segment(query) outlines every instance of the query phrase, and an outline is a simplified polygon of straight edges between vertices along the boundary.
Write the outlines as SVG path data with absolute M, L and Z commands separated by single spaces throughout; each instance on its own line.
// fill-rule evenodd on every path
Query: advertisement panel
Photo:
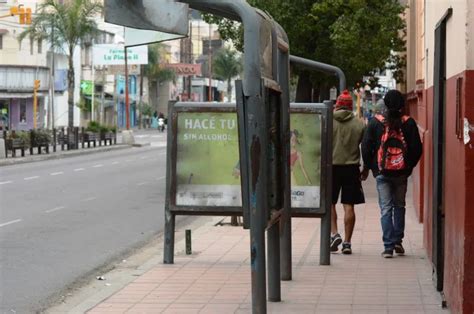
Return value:
M 183 112 L 178 115 L 177 128 L 177 150 L 176 173 L 177 188 L 176 193 L 176 205 L 193 206 L 242 206 L 241 193 L 238 144 L 238 133 L 236 113 L 219 113 L 209 112 L 205 113 Z
M 123 45 L 113 44 L 103 44 L 99 45 L 93 45 L 93 60 L 95 65 L 123 65 L 125 61 L 125 49 Z M 148 46 L 138 46 L 136 47 L 129 47 L 127 50 L 128 65 L 141 64 L 148 64 Z
M 176 199 L 176 206 L 242 206 L 241 197 L 240 172 L 237 119 L 236 113 L 196 112 L 179 112 L 177 123 Z M 291 134 L 290 142 L 291 150 L 290 156 L 292 193 L 291 207 L 296 208 L 320 208 L 321 144 L 321 115 L 313 113 L 292 113 L 290 116 Z
M 290 144 L 291 148 L 290 153 L 291 185 L 291 208 L 316 208 L 320 207 L 320 191 L 321 159 L 321 115 L 312 113 L 290 113 Z

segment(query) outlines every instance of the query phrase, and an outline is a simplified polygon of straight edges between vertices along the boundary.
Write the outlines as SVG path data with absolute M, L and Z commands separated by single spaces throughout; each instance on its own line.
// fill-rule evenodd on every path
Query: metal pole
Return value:
M 280 302 L 281 300 L 280 268 L 280 238 L 279 225 L 280 224 L 276 223 L 268 229 L 267 234 L 267 239 L 268 245 L 267 249 L 268 261 L 267 263 L 268 267 L 268 297 L 269 301 L 274 302 Z
M 209 83 L 208 96 L 208 100 L 209 102 L 212 101 L 212 43 L 211 39 L 212 33 L 212 24 L 209 24 L 209 49 L 208 53 L 209 55 L 208 59 L 209 67 Z
M 295 63 L 299 65 L 307 68 L 324 72 L 334 73 L 339 79 L 339 91 L 342 92 L 346 87 L 346 78 L 344 72 L 338 67 L 320 62 L 291 55 L 290 56 L 290 62 Z
M 37 91 L 36 84 L 37 80 L 34 80 L 34 84 L 33 97 L 33 128 L 36 129 L 37 127 Z
M 91 65 L 92 85 L 91 104 L 91 121 L 94 121 L 95 115 L 95 110 L 94 106 L 95 98 L 95 72 L 93 52 L 93 46 L 91 46 Z
M 128 47 L 126 46 L 124 46 L 125 54 L 125 89 L 126 113 L 126 129 L 129 130 L 130 128 L 130 118 L 129 113 L 130 115 L 129 104 L 129 96 L 128 77 L 128 55 L 127 51 Z

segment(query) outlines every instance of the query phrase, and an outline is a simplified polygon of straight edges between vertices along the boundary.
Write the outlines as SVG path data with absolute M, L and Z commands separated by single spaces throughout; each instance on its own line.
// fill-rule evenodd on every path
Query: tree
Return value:
M 289 37 L 291 54 L 334 65 L 340 67 L 346 75 L 348 86 L 353 86 L 365 75 L 371 76 L 377 69 L 384 69 L 388 67 L 394 70 L 399 79 L 405 59 L 396 54 L 405 50 L 404 34 L 405 28 L 405 23 L 402 17 L 405 7 L 400 4 L 398 0 L 301 0 L 297 1 L 277 0 L 248 0 L 250 4 L 268 12 L 285 30 Z M 297 101 L 307 101 L 311 99 L 311 90 L 325 92 L 336 83 L 335 78 L 322 74 L 312 74 L 307 71 L 296 68 L 292 72 L 299 76 L 297 91 Z M 218 24 L 221 35 L 224 39 L 230 39 L 236 42 L 236 47 L 243 47 L 241 39 L 242 32 L 237 23 L 219 18 L 207 16 L 207 20 Z
M 231 80 L 241 74 L 242 70 L 242 64 L 241 59 L 237 52 L 226 47 L 219 50 L 215 56 L 213 60 L 213 64 L 212 68 L 213 70 L 213 74 L 219 79 L 227 81 L 227 96 L 229 100 L 231 99 L 232 87 Z
M 98 33 L 97 25 L 94 19 L 102 10 L 102 5 L 100 1 L 90 0 L 73 0 L 65 1 L 60 3 L 55 0 L 46 0 L 39 5 L 39 12 L 33 19 L 31 25 L 22 32 L 18 38 L 20 42 L 28 36 L 30 40 L 39 39 L 47 39 L 54 49 L 64 49 L 68 56 L 68 127 L 74 127 L 74 100 L 75 80 L 74 57 L 74 51 L 77 46 L 95 37 Z

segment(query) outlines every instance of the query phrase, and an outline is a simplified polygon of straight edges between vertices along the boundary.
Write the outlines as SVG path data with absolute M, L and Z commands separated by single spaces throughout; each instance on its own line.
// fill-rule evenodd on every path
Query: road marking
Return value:
M 83 171 L 86 169 L 82 168 L 78 168 L 73 170 L 76 172 L 81 171 Z
M 118 164 L 121 162 L 117 161 L 115 161 L 110 164 L 114 165 Z
M 17 223 L 23 220 L 21 219 L 15 219 L 17 220 L 14 220 L 1 224 L 0 223 L 0 227 L 2 227 L 12 224 Z
M 31 176 L 33 177 L 28 177 L 24 178 L 25 181 L 37 179 L 40 177 L 38 176 Z
M 139 158 L 142 160 L 149 158 L 148 157 L 144 157 L 146 156 Z
M 91 201 L 97 199 L 97 197 L 91 197 L 89 198 L 83 199 L 82 201 L 86 202 Z
M 103 164 L 96 164 L 98 165 L 94 165 L 93 168 L 98 168 L 103 167 Z
M 11 181 L 2 181 L 4 182 L 0 182 L 0 185 L 9 184 L 13 182 Z
M 51 176 L 55 176 L 64 174 L 64 172 L 60 171 L 62 172 L 56 172 L 50 173 Z
M 50 213 L 64 209 L 66 208 L 63 206 L 58 206 L 60 207 L 56 207 L 45 211 L 45 213 Z
M 166 176 L 161 176 L 163 177 L 159 177 L 155 180 L 159 181 L 166 178 Z
M 139 186 L 140 186 L 148 184 L 150 182 L 141 182 L 136 185 Z

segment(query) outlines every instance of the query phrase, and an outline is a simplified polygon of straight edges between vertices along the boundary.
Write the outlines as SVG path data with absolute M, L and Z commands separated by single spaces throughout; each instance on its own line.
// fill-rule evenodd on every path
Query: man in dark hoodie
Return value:
M 379 204 L 381 211 L 381 223 L 383 234 L 384 251 L 382 253 L 383 258 L 392 258 L 394 250 L 398 255 L 403 255 L 405 251 L 402 245 L 405 226 L 405 198 L 407 190 L 407 179 L 420 159 L 422 152 L 422 146 L 417 125 L 414 119 L 402 115 L 401 110 L 404 106 L 405 102 L 402 94 L 396 90 L 391 90 L 384 96 L 385 109 L 382 116 L 376 117 L 369 124 L 362 143 L 362 150 L 364 165 L 362 177 L 366 178 L 370 169 L 376 179 L 377 189 L 379 197 Z
M 364 122 L 355 117 L 352 110 L 353 104 L 352 95 L 345 89 L 337 99 L 334 111 L 333 122 L 333 189 L 331 223 L 331 251 L 337 251 L 342 239 L 338 232 L 336 205 L 341 191 L 341 200 L 344 210 L 344 224 L 345 228 L 344 241 L 342 244 L 342 254 L 352 254 L 351 240 L 356 218 L 353 205 L 358 204 L 365 203 L 365 199 L 360 180 L 360 144 L 362 140 L 365 128 Z

